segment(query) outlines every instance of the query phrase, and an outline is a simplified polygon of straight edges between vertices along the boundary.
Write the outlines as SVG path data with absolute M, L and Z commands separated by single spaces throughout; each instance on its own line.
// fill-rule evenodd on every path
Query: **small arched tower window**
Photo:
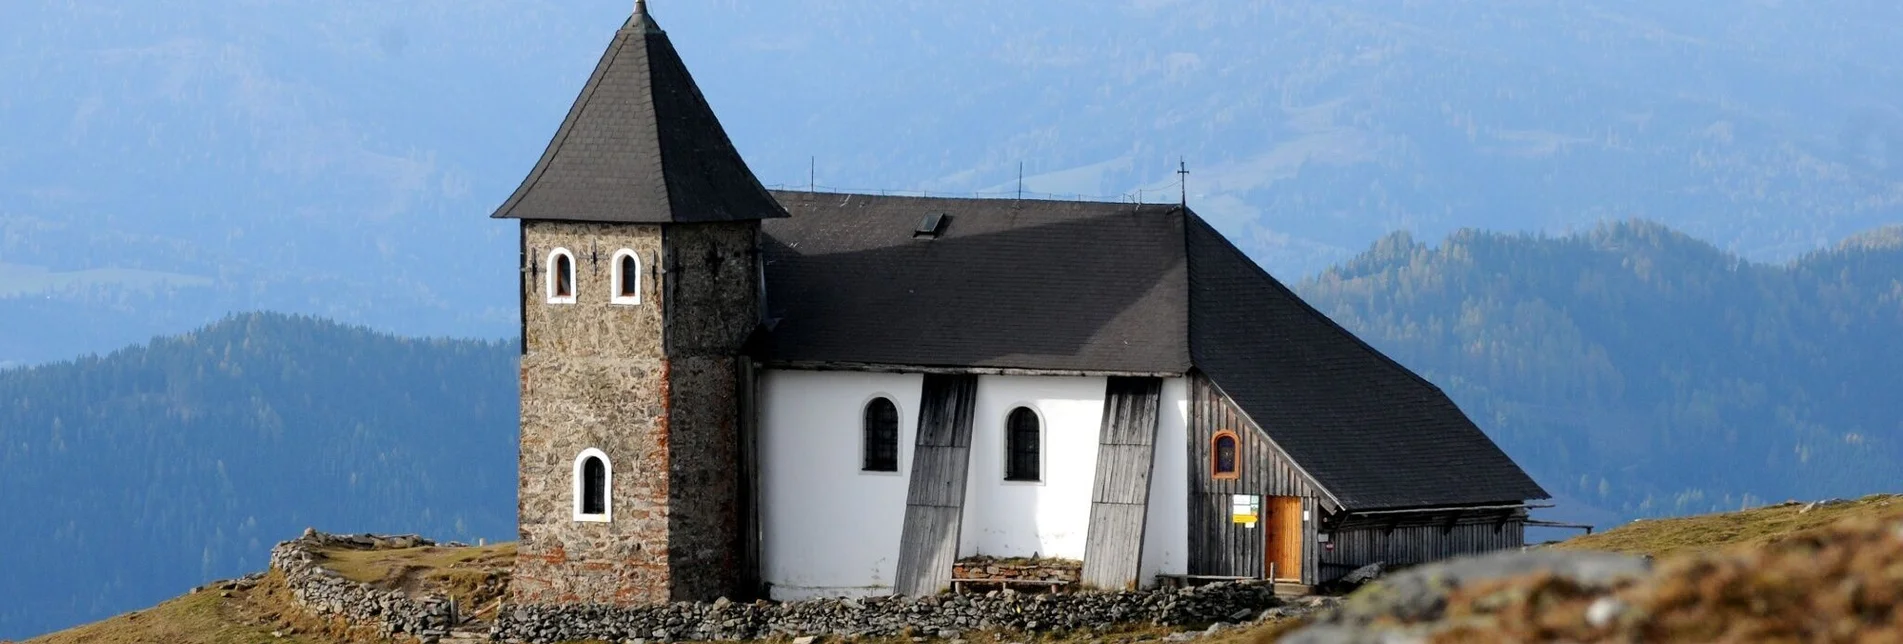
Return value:
M 879 397 L 868 402 L 864 410 L 863 427 L 864 448 L 862 470 L 872 472 L 898 472 L 899 448 L 899 414 L 896 406 L 889 398 Z
M 574 487 L 573 492 L 574 520 L 585 522 L 609 522 L 611 515 L 610 492 L 612 488 L 612 465 L 605 453 L 596 448 L 589 448 L 578 455 L 574 464 Z
M 1219 432 L 1212 438 L 1211 455 L 1211 470 L 1213 478 L 1220 479 L 1234 479 L 1239 478 L 1239 437 L 1233 432 L 1225 430 Z
M 631 249 L 620 249 L 614 256 L 612 281 L 611 304 L 636 305 L 641 303 L 641 288 L 642 278 L 641 265 L 637 254 Z
M 576 266 L 572 253 L 564 248 L 557 248 L 550 253 L 547 264 L 548 270 L 546 288 L 548 302 L 555 304 L 571 304 L 576 302 Z
M 1034 411 L 1027 407 L 1019 407 L 1011 410 L 1006 423 L 1006 453 L 1007 460 L 1005 477 L 1006 481 L 1022 481 L 1033 482 L 1041 480 L 1041 432 L 1040 419 Z

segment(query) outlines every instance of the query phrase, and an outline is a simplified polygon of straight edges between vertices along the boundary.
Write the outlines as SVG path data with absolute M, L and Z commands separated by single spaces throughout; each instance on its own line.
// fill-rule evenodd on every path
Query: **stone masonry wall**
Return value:
M 953 569 L 953 578 L 961 580 L 1027 580 L 1068 582 L 1067 589 L 1076 589 L 1081 579 L 1081 562 L 1066 559 L 1010 560 L 987 557 L 971 557 L 955 561 Z
M 665 242 L 671 261 L 668 277 L 670 294 L 667 323 L 669 465 L 671 470 L 669 529 L 672 540 L 668 560 L 674 570 L 694 572 L 673 577 L 672 599 L 710 601 L 720 597 L 746 596 L 741 488 L 746 474 L 741 469 L 737 355 L 758 323 L 757 221 L 716 224 L 676 225 L 665 229 Z
M 1221 583 L 1187 589 L 1049 594 L 1023 594 L 1010 591 L 918 597 L 886 597 L 814 600 L 788 603 L 686 602 L 646 607 L 554 606 L 549 605 L 504 607 L 490 633 L 494 641 L 540 643 L 595 640 L 610 641 L 726 641 L 788 636 L 882 637 L 908 633 L 954 640 L 966 631 L 995 629 L 1024 632 L 1070 632 L 1106 628 L 1115 624 L 1146 623 L 1171 627 L 1252 620 L 1282 605 L 1270 585 L 1257 583 Z
M 421 547 L 436 544 L 420 537 L 335 536 L 307 530 L 300 538 L 277 545 L 271 552 L 270 566 L 283 575 L 295 603 L 316 618 L 342 618 L 352 626 L 372 628 L 384 639 L 412 638 L 425 642 L 433 642 L 446 635 L 457 621 L 456 609 L 451 599 L 435 596 L 415 598 L 393 591 L 387 591 L 346 579 L 322 566 L 318 549 L 341 547 L 369 549 Z
M 511 591 L 514 603 L 578 602 L 620 604 L 669 601 L 669 498 L 666 363 L 662 350 L 663 307 L 668 304 L 660 280 L 661 227 L 655 226 L 523 221 L 528 256 L 542 272 L 525 272 L 524 340 L 519 483 L 519 550 Z M 573 521 L 573 476 L 576 456 L 589 447 L 606 452 L 611 464 L 610 523 Z M 643 293 L 640 305 L 611 305 L 613 255 L 621 248 L 633 249 L 641 259 Z M 562 246 L 576 254 L 576 303 L 548 304 L 545 290 L 549 251 Z

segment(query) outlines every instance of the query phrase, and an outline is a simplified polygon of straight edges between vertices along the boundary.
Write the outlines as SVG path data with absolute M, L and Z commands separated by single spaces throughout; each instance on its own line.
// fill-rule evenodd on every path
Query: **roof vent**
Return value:
M 929 213 L 922 218 L 914 232 L 914 237 L 936 238 L 942 233 L 949 221 L 950 215 L 943 213 Z

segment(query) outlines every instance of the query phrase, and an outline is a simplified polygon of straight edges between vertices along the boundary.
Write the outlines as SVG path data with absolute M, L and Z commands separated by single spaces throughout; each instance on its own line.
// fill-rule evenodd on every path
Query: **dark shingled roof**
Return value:
M 536 166 L 508 200 L 492 216 L 498 218 L 643 223 L 710 222 L 785 217 L 785 213 L 753 175 L 732 144 L 665 33 L 643 12 L 638 12 L 618 32 Z
M 793 217 L 763 223 L 772 358 L 782 364 L 859 363 L 881 365 L 1172 374 L 1201 370 L 1328 492 L 1350 510 L 1512 502 L 1548 496 L 1436 387 L 1357 339 L 1292 293 L 1193 213 L 1169 205 L 929 198 L 775 192 Z M 937 238 L 914 236 L 923 217 L 937 212 L 950 218 Z
M 778 192 L 792 218 L 765 222 L 768 319 L 775 319 L 773 356 L 780 361 L 1009 368 L 1143 373 L 1183 373 L 1189 369 L 1182 211 L 1173 205 L 928 198 Z M 936 239 L 913 237 L 924 216 L 935 213 L 950 216 Z
M 1549 498 L 1548 494 L 1497 447 L 1439 388 L 1375 350 L 1307 304 L 1199 218 L 1191 217 L 1186 232 L 1190 297 L 1190 346 L 1196 365 L 1265 430 L 1272 440 L 1349 510 L 1473 504 Z

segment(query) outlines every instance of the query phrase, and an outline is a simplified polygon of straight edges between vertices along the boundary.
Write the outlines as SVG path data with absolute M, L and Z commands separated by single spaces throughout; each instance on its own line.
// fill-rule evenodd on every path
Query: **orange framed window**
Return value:
M 1232 431 L 1224 430 L 1218 432 L 1212 439 L 1210 456 L 1212 477 L 1218 479 L 1234 479 L 1239 478 L 1239 457 L 1240 447 L 1239 436 Z

